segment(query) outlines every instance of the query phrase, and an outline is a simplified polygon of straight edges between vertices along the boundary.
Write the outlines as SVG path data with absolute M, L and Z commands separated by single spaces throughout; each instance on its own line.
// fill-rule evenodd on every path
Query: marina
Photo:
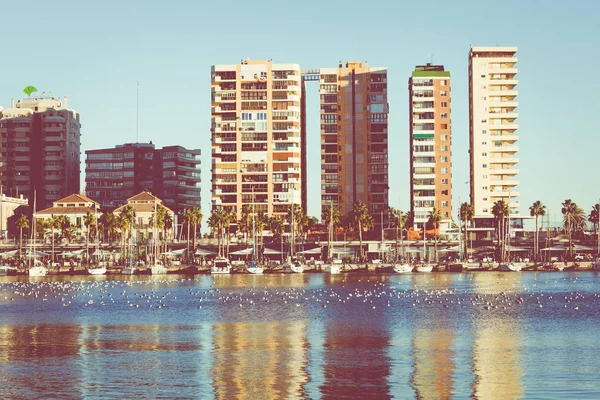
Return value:
M 585 272 L 458 273 L 406 274 L 227 274 L 190 277 L 178 275 L 150 276 L 99 275 L 30 277 L 26 276 L 0 277 L 0 381 L 0 397 L 121 398 L 146 397 L 191 398 L 320 398 L 337 397 L 360 398 L 491 398 L 574 398 L 599 398 L 600 388 L 595 375 L 600 363 L 595 355 L 600 348 L 594 337 L 600 325 L 600 274 Z

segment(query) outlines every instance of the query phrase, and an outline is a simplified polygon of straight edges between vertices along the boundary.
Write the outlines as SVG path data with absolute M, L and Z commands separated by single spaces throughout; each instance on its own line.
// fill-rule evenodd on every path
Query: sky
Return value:
M 597 76 L 600 44 L 600 1 L 550 2 L 542 0 L 390 2 L 374 3 L 306 0 L 302 2 L 264 1 L 255 2 L 143 1 L 119 1 L 85 2 L 69 0 L 58 2 L 25 2 L 0 2 L 0 15 L 3 47 L 0 57 L 0 106 L 9 107 L 11 98 L 24 99 L 23 88 L 31 84 L 40 90 L 69 98 L 69 107 L 81 113 L 82 170 L 85 170 L 85 150 L 113 147 L 124 142 L 153 142 L 158 147 L 174 145 L 202 149 L 202 208 L 207 217 L 210 209 L 210 67 L 214 64 L 234 64 L 245 58 L 298 64 L 304 69 L 337 66 L 338 61 L 368 61 L 370 66 L 388 66 L 390 206 L 409 210 L 409 104 L 407 82 L 413 67 L 429 62 L 444 65 L 451 73 L 451 96 L 453 184 L 453 214 L 469 196 L 468 117 L 468 54 L 470 46 L 518 46 L 519 135 L 520 211 L 525 214 L 536 199 L 546 204 L 551 221 L 559 222 L 561 201 L 570 198 L 588 213 L 600 197 L 600 131 L 590 118 L 600 111 L 600 80 Z M 308 82 L 308 215 L 320 217 L 320 164 L 318 84 Z M 139 80 L 139 131 L 136 139 L 136 87 Z

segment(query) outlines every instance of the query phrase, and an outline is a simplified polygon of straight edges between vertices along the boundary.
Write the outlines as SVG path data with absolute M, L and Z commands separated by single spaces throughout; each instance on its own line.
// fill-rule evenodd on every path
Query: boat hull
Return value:
M 122 269 L 121 274 L 124 275 L 133 275 L 136 273 L 137 269 L 138 268 L 132 267 L 126 267 Z
M 338 264 L 332 264 L 328 265 L 325 265 L 324 268 L 323 268 L 326 273 L 333 274 L 340 274 L 342 271 L 342 265 Z
M 150 267 L 151 273 L 153 275 L 160 275 L 167 274 L 168 272 L 168 268 L 162 265 L 154 265 Z
M 394 264 L 393 268 L 394 272 L 399 273 L 409 273 L 413 271 L 413 266 L 412 266 L 409 264 Z
M 96 268 L 90 268 L 87 270 L 90 275 L 105 275 L 107 271 L 107 268 L 105 267 L 100 267 Z
M 38 276 L 36 277 L 42 276 L 46 276 L 48 273 L 48 268 L 44 266 L 35 266 L 29 269 L 29 276 Z
M 433 271 L 433 265 L 429 264 L 424 264 L 416 267 L 416 272 L 424 273 L 428 273 Z
M 17 268 L 10 266 L 0 266 L 0 276 L 4 276 L 15 275 L 17 272 Z
M 211 274 L 230 274 L 231 272 L 231 268 L 230 266 L 226 267 L 218 267 L 212 266 L 210 272 L 211 270 Z
M 511 263 L 502 263 L 498 265 L 498 269 L 499 271 L 510 272 L 517 272 L 521 271 L 521 267 L 522 266 Z

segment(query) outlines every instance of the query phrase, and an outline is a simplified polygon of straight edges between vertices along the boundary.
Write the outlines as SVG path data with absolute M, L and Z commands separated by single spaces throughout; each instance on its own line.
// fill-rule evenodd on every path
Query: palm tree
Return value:
M 174 222 L 173 218 L 171 214 L 166 212 L 166 210 L 161 204 L 161 206 L 165 211 L 163 227 L 163 235 L 165 239 L 164 242 L 164 251 L 166 252 L 168 247 L 168 243 L 172 241 L 169 239 L 171 239 L 173 231 L 172 232 Z
M 504 254 L 505 250 L 504 245 L 504 237 L 506 229 L 505 224 L 505 220 L 509 213 L 508 204 L 503 200 L 499 200 L 494 203 L 492 208 L 492 212 L 497 222 L 497 240 L 498 246 L 501 246 L 500 257 L 501 260 L 504 261 Z
M 429 215 L 429 219 L 428 223 L 432 225 L 433 225 L 434 231 L 434 247 L 435 253 L 434 257 L 436 262 L 438 261 L 437 249 L 438 233 L 439 228 L 441 220 L 442 220 L 441 211 L 440 209 L 434 207 L 430 213 Z
M 269 218 L 268 222 L 268 226 L 271 231 L 272 232 L 274 237 L 277 238 L 281 239 L 281 236 L 283 232 L 284 226 L 284 222 L 282 217 L 278 215 L 274 215 Z
M 567 199 L 562 203 L 562 207 L 561 211 L 563 215 L 563 225 L 567 233 L 569 240 L 569 257 L 573 258 L 573 248 L 572 237 L 573 231 L 584 226 L 585 226 L 585 217 L 584 210 L 571 200 Z
M 192 212 L 191 209 L 186 209 L 183 214 L 183 223 L 186 224 L 187 230 L 187 237 L 186 235 L 187 243 L 187 249 L 186 254 L 190 254 L 189 246 L 190 244 L 190 232 L 191 222 L 193 218 Z
M 84 217 L 83 218 L 83 222 L 86 228 L 86 261 L 89 261 L 89 246 L 90 230 L 94 227 L 96 226 L 96 218 L 94 214 L 94 213 L 88 211 Z
M 353 226 L 357 226 L 359 234 L 360 254 L 361 261 L 364 259 L 364 253 L 362 243 L 362 234 L 363 230 L 367 231 L 374 228 L 374 220 L 368 209 L 367 205 L 364 202 L 360 201 L 355 203 L 353 209 L 349 214 L 348 222 Z
M 55 238 L 54 229 L 60 227 L 61 225 L 61 216 L 52 214 L 49 220 L 48 227 L 50 228 L 51 234 L 51 243 L 52 247 L 51 262 L 54 263 L 54 254 Z
M 268 223 L 268 216 L 263 212 L 259 212 L 255 219 L 255 227 L 257 235 L 259 235 L 258 239 L 259 241 L 257 244 L 260 246 L 258 252 L 258 253 L 262 255 L 263 253 L 262 249 L 263 247 L 263 232 L 266 227 Z M 258 238 L 254 238 L 255 241 Z M 257 257 L 258 259 L 258 254 Z
M 599 204 L 595 204 L 592 208 L 589 215 L 588 216 L 588 221 L 592 223 L 593 224 L 594 234 L 598 234 L 598 229 L 600 225 L 600 202 Z
M 463 253 L 468 260 L 468 238 L 467 229 L 468 223 L 473 221 L 474 213 L 474 208 L 472 205 L 465 202 L 460 205 L 459 214 L 459 218 L 463 223 L 463 230 L 464 246 Z
M 400 259 L 399 258 L 398 249 L 397 247 L 399 234 L 403 236 L 404 225 L 405 227 L 408 218 L 408 214 L 401 211 L 403 210 L 392 208 L 394 207 L 389 207 L 389 211 L 390 225 L 395 228 L 396 250 L 396 260 Z
M 132 232 L 130 231 L 134 228 L 135 212 L 132 206 L 128 205 L 123 208 L 119 216 L 115 225 L 118 227 L 121 232 L 122 250 L 123 248 L 122 254 L 127 257 L 126 246 L 126 242 L 129 232 L 129 236 L 132 237 Z M 130 259 L 133 254 L 133 248 L 129 250 L 131 250 Z
M 191 212 L 191 218 L 190 222 L 192 222 L 194 235 L 193 236 L 193 251 L 195 251 L 196 245 L 197 232 L 197 228 L 202 222 L 203 218 L 203 214 L 200 208 L 196 206 L 191 209 L 190 214 Z
M 534 240 L 535 240 L 534 249 L 534 253 L 537 259 L 539 256 L 539 226 L 538 222 L 539 218 L 545 216 L 546 212 L 546 206 L 541 203 L 541 201 L 537 200 L 529 208 L 530 212 L 530 216 L 535 217 L 535 224 L 536 222 Z
M 228 209 L 224 209 L 223 218 L 223 223 L 224 227 L 226 244 L 227 248 L 226 255 L 227 257 L 229 254 L 230 232 L 230 227 L 232 223 L 236 222 L 236 218 L 237 216 L 235 211 L 233 207 L 232 207 Z
M 237 222 L 237 230 L 243 233 L 247 244 L 248 232 L 250 231 L 252 222 L 251 223 L 250 207 L 248 204 L 244 204 L 242 207 L 240 218 Z
M 29 227 L 29 220 L 26 215 L 22 214 L 17 218 L 16 225 L 20 232 L 19 239 L 19 257 L 23 256 L 22 255 L 22 247 L 23 229 L 28 229 Z
M 340 224 L 341 220 L 341 214 L 339 208 L 336 206 L 330 206 L 332 205 L 326 207 L 322 207 L 322 211 L 321 218 L 322 223 L 327 223 L 332 232 L 336 232 L 336 227 Z M 329 234 L 328 236 L 328 242 L 329 240 Z M 334 239 L 335 241 L 335 236 Z
M 219 205 L 212 213 L 208 221 L 209 226 L 213 229 L 213 232 L 217 231 L 218 247 L 218 251 L 219 255 L 222 255 L 221 250 L 221 244 L 222 232 L 226 216 L 225 215 L 227 212 Z

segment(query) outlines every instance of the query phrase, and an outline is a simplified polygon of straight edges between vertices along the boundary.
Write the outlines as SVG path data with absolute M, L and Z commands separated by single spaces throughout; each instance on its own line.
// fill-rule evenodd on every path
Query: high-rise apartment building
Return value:
M 211 84 L 212 118 L 211 125 L 212 147 L 212 206 L 236 210 L 239 218 L 243 205 L 254 205 L 254 211 L 272 215 L 286 215 L 291 203 L 300 204 L 303 174 L 301 163 L 305 155 L 302 151 L 301 122 L 301 98 L 302 94 L 301 70 L 297 64 L 275 64 L 271 61 L 242 60 L 240 64 L 211 66 Z
M 179 146 L 168 146 L 161 149 L 155 149 L 155 144 L 151 143 L 130 143 L 122 145 L 118 145 L 114 148 L 91 150 L 86 151 L 86 195 L 98 201 L 102 208 L 112 210 L 126 203 L 127 199 L 146 189 L 151 191 L 161 198 L 165 205 L 177 213 L 189 208 L 201 206 L 200 185 L 200 149 L 189 150 Z
M 438 209 L 442 218 L 442 230 L 452 218 L 452 174 L 451 151 L 450 72 L 444 70 L 444 66 L 427 64 L 415 68 L 408 82 L 410 111 L 409 115 L 410 125 L 410 166 L 411 176 L 410 185 L 411 191 L 410 197 L 411 211 L 414 217 L 413 227 L 420 230 L 427 222 L 433 209 Z
M 75 111 L 68 108 L 67 97 L 62 101 L 51 94 L 42 93 L 38 96 L 21 100 L 0 112 L 0 181 L 3 193 L 15 197 L 26 195 L 33 207 L 34 191 L 37 209 L 50 207 L 54 201 L 80 190 L 80 115 Z
M 343 216 L 348 215 L 357 201 L 363 201 L 368 207 L 374 218 L 376 232 L 380 232 L 382 211 L 385 226 L 388 216 L 388 130 L 387 69 L 380 67 L 369 67 L 368 63 L 352 61 L 344 64 L 340 63 L 337 68 L 320 68 L 320 100 L 321 148 L 321 207 L 337 206 Z
M 517 94 L 517 66 L 516 47 L 471 47 L 469 57 L 470 167 L 470 197 L 476 216 L 491 215 L 493 204 L 499 200 L 504 200 L 509 206 L 512 214 L 517 214 L 519 205 L 515 198 L 519 197 L 517 174 L 518 153 Z

